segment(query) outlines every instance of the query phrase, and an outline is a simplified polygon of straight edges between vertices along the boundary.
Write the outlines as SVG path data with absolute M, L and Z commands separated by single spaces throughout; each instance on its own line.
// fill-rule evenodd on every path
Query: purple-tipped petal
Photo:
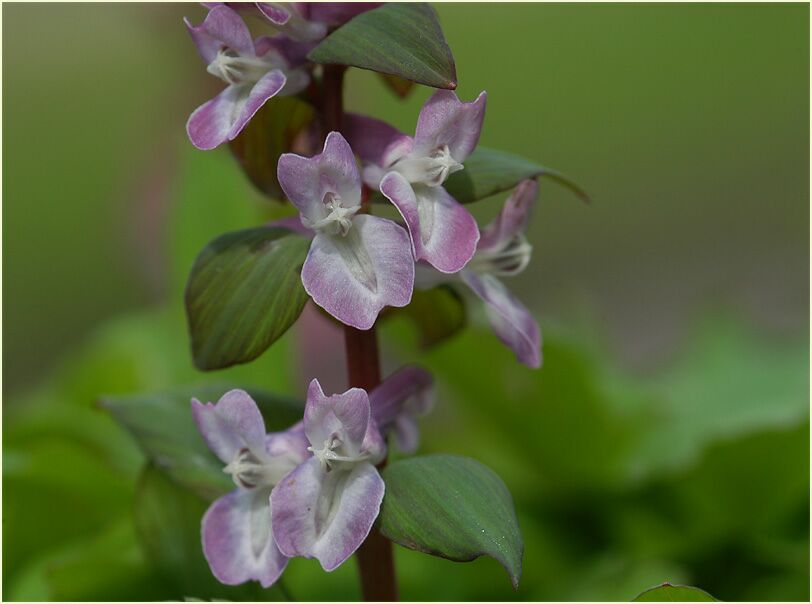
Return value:
M 355 451 L 359 451 L 368 428 L 370 416 L 370 404 L 367 392 L 359 388 L 352 388 L 343 393 L 329 396 L 325 395 L 317 379 L 313 379 L 309 385 L 303 423 L 305 433 L 312 446 L 319 448 L 334 435 L 338 435 L 345 444 L 351 446 Z
M 203 150 L 211 150 L 228 140 L 229 134 L 242 106 L 250 93 L 247 86 L 229 86 L 214 98 L 200 106 L 191 114 L 186 126 L 188 136 L 196 148 Z
M 230 48 L 245 56 L 254 56 L 254 44 L 250 32 L 241 17 L 232 9 L 222 4 L 212 8 L 209 12 L 201 25 L 194 27 L 188 19 L 184 19 L 187 28 L 201 56 L 207 64 L 211 62 L 223 46 Z
M 248 96 L 244 104 L 240 108 L 228 133 L 228 140 L 233 140 L 238 135 L 264 103 L 282 90 L 286 83 L 287 78 L 281 70 L 276 69 L 270 71 L 266 74 L 252 87 Z
M 381 181 L 380 190 L 397 208 L 404 219 L 408 227 L 415 259 L 424 260 L 440 271 L 446 273 L 455 273 L 462 269 L 473 256 L 480 236 L 476 222 L 469 212 L 441 187 L 413 186 L 398 172 L 390 172 Z
M 393 432 L 398 448 L 405 453 L 412 453 L 418 448 L 419 434 L 416 418 L 428 412 L 433 403 L 431 388 L 434 380 L 429 372 L 417 366 L 406 366 L 394 373 L 370 393 L 370 401 L 374 421 L 382 432 Z
M 267 489 L 249 490 L 238 489 L 216 500 L 209 508 L 203 518 L 201 534 L 204 554 L 215 577 L 224 584 L 235 585 L 251 580 L 259 581 L 266 589 L 277 580 L 286 566 L 288 558 L 280 552 L 273 538 L 271 526 L 271 511 L 269 505 L 269 493 Z
M 215 405 L 209 403 L 203 404 L 196 399 L 192 399 L 192 411 L 199 430 L 210 449 L 225 463 L 230 463 L 237 452 L 246 447 L 252 450 L 263 450 L 265 440 L 265 430 L 264 421 L 258 407 L 249 394 L 242 390 L 231 390 L 223 395 Z
M 277 26 L 284 26 L 289 22 L 292 16 L 291 10 L 280 3 L 273 3 L 257 2 L 256 5 L 260 12 L 272 23 Z
M 492 328 L 499 339 L 514 352 L 520 362 L 532 368 L 541 367 L 541 334 L 537 323 L 529 312 L 507 289 L 501 281 L 489 274 L 480 275 L 465 270 L 461 275 L 463 280 L 486 304 L 486 309 Z
M 275 465 L 281 468 L 287 463 L 291 464 L 286 472 L 291 470 L 311 456 L 308 450 L 309 442 L 305 434 L 303 423 L 301 421 L 284 431 L 270 433 L 265 436 L 265 451 L 274 461 Z
M 398 449 L 403 453 L 408 454 L 413 454 L 417 449 L 419 445 L 419 431 L 417 422 L 414 416 L 401 416 L 395 421 L 393 431 L 394 439 Z
M 427 101 L 420 112 L 415 135 L 415 154 L 420 155 L 427 155 L 439 147 L 447 145 L 453 159 L 461 163 L 469 156 L 476 146 L 479 138 L 486 108 L 486 94 L 483 90 L 474 102 L 461 102 L 454 91 L 438 90 Z
M 255 40 L 256 55 L 259 57 L 264 57 L 270 52 L 276 53 L 276 61 L 281 62 L 283 67 L 296 67 L 301 65 L 306 62 L 306 55 L 313 48 L 313 44 L 296 41 L 282 35 L 272 36 L 261 36 Z
M 353 219 L 351 228 L 346 236 L 319 234 L 315 236 L 302 270 L 302 279 L 305 289 L 315 302 L 339 321 L 362 330 L 371 328 L 381 310 L 386 306 L 402 307 L 410 303 L 414 280 L 414 264 L 406 231 L 392 221 L 368 215 L 358 215 Z
M 538 194 L 538 183 L 532 178 L 519 183 L 504 204 L 500 213 L 481 233 L 478 249 L 486 250 L 500 247 L 517 235 L 523 233 L 526 229 L 529 221 L 532 208 Z
M 404 410 L 405 405 L 410 399 L 414 401 L 414 405 L 410 405 L 410 410 L 420 414 L 427 412 L 432 404 L 431 389 L 433 382 L 433 377 L 429 372 L 419 366 L 410 365 L 401 368 L 387 378 L 369 394 L 369 398 L 373 418 L 382 429 L 395 420 Z
M 366 538 L 379 512 L 384 493 L 384 482 L 373 465 L 365 462 L 357 464 L 350 470 L 333 470 L 328 472 L 323 469 L 318 459 L 312 458 L 283 479 L 274 489 L 271 496 L 274 537 L 279 548 L 285 555 L 317 558 L 325 571 L 332 571 L 352 555 Z
M 384 158 L 387 151 L 393 144 L 404 139 L 411 139 L 386 122 L 363 115 L 349 113 L 344 116 L 342 130 L 354 151 L 363 162 L 385 167 L 389 164 L 384 162 Z
M 327 32 L 326 24 L 309 21 L 304 18 L 307 11 L 307 3 L 273 3 L 259 2 L 255 4 L 260 12 L 276 27 L 287 36 L 297 40 L 315 41 L 321 39 Z
M 326 193 L 339 194 L 343 208 L 359 207 L 361 199 L 361 182 L 352 149 L 342 135 L 337 132 L 332 132 L 327 135 L 322 153 L 311 158 L 304 157 L 290 153 L 283 154 L 279 160 L 277 170 L 278 179 L 285 194 L 306 218 L 315 223 L 327 216 L 327 210 L 323 201 Z

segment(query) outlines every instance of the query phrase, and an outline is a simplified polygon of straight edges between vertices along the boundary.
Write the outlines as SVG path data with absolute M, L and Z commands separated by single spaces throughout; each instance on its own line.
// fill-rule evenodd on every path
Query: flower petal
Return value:
M 531 209 L 538 195 L 539 184 L 532 178 L 519 183 L 504 204 L 498 216 L 482 231 L 478 246 L 480 250 L 500 247 L 515 236 L 525 231 L 530 218 Z
M 431 388 L 433 384 L 433 377 L 429 372 L 418 366 L 410 365 L 401 368 L 387 378 L 369 394 L 370 404 L 373 418 L 382 429 L 393 422 L 402 413 L 407 402 L 413 400 L 415 404 L 408 406 L 413 413 L 422 414 L 429 410 L 432 403 Z
M 255 5 L 265 17 L 285 35 L 297 40 L 314 41 L 323 37 L 327 32 L 327 27 L 322 23 L 318 23 L 306 20 L 297 7 L 307 9 L 307 3 L 275 3 L 259 2 Z
M 395 172 L 389 172 L 381 182 L 380 190 L 397 208 L 406 222 L 410 234 L 415 259 L 424 260 L 440 271 L 446 273 L 454 273 L 462 269 L 473 256 L 480 236 L 476 222 L 469 212 L 441 187 L 412 186 L 403 176 Z
M 265 427 L 263 418 L 256 404 L 247 392 L 235 389 L 224 394 L 215 405 L 211 403 L 202 404 L 196 399 L 192 399 L 192 411 L 199 430 L 211 450 L 225 463 L 230 463 L 237 452 L 246 447 L 255 451 L 263 451 L 265 440 Z
M 313 379 L 309 385 L 304 415 L 304 431 L 313 447 L 321 448 L 332 435 L 337 435 L 356 452 L 360 450 L 369 425 L 370 413 L 370 404 L 367 392 L 359 388 L 352 388 L 341 394 L 325 395 L 317 379 Z
M 188 19 L 184 19 L 187 28 L 201 56 L 208 65 L 215 57 L 223 44 L 245 56 L 254 56 L 254 44 L 249 30 L 240 16 L 232 9 L 222 4 L 212 8 L 209 12 L 201 25 L 194 27 Z
M 486 93 L 482 91 L 475 101 L 467 103 L 461 102 L 454 92 L 447 90 L 438 90 L 425 103 L 419 115 L 415 136 L 415 153 L 420 156 L 427 155 L 439 147 L 447 145 L 454 160 L 461 163 L 467 158 L 476 146 L 478 142 L 486 108 Z
M 269 99 L 276 95 L 285 86 L 287 79 L 284 73 L 280 70 L 274 69 L 265 74 L 251 89 L 244 104 L 242 104 L 228 133 L 228 140 L 233 140 L 242 130 L 254 115 L 264 104 Z
M 264 57 L 270 52 L 274 53 L 273 57 L 274 61 L 284 68 L 297 67 L 303 65 L 306 61 L 306 55 L 313 47 L 313 43 L 305 43 L 294 40 L 281 35 L 275 36 L 260 36 L 255 41 L 256 56 L 260 57 Z
M 359 463 L 349 471 L 335 470 L 326 473 L 317 459 L 311 458 L 282 480 L 274 489 L 271 496 L 274 537 L 280 550 L 288 556 L 301 556 L 318 559 L 325 571 L 332 571 L 356 551 L 366 538 L 379 512 L 385 489 L 384 482 L 373 465 L 369 463 Z
M 416 418 L 412 416 L 405 415 L 398 417 L 394 424 L 393 432 L 395 441 L 398 449 L 403 453 L 408 454 L 412 454 L 417 450 L 419 443 L 419 431 Z
M 308 450 L 309 442 L 305 434 L 303 422 L 300 421 L 284 431 L 270 433 L 265 436 L 265 450 L 271 459 L 271 463 L 284 474 L 292 470 L 312 455 Z
M 196 148 L 203 150 L 211 150 L 228 140 L 230 132 L 251 91 L 248 86 L 229 86 L 217 96 L 199 107 L 191 114 L 186 126 L 188 136 Z
M 328 215 L 323 199 L 327 192 L 337 193 L 341 198 L 343 207 L 348 208 L 360 205 L 361 197 L 361 180 L 351 147 L 339 132 L 332 132 L 327 135 L 322 153 L 310 158 L 290 153 L 283 154 L 279 160 L 277 170 L 278 179 L 285 194 L 301 213 L 314 223 Z
M 386 306 L 402 307 L 410 303 L 414 280 L 414 263 L 409 246 L 409 237 L 405 230 L 393 222 L 379 217 L 358 214 L 352 221 L 352 226 L 346 237 L 316 234 L 302 269 L 302 280 L 306 291 L 316 303 L 341 322 L 359 329 L 369 329 L 374 324 L 379 312 Z
M 289 560 L 278 549 L 272 535 L 269 495 L 268 489 L 248 490 L 238 489 L 218 499 L 210 506 L 202 520 L 202 540 L 204 554 L 215 577 L 224 584 L 235 585 L 251 580 L 259 581 L 262 586 L 267 588 L 277 580 Z
M 344 116 L 342 130 L 353 149 L 363 162 L 385 167 L 384 158 L 387 149 L 395 142 L 408 137 L 389 124 L 381 120 L 358 114 L 349 113 Z
M 520 362 L 532 368 L 541 367 L 541 334 L 537 323 L 529 312 L 507 289 L 501 281 L 489 274 L 479 275 L 469 271 L 464 271 L 460 274 L 463 280 L 486 304 L 487 313 L 492 327 L 498 338 L 507 346 L 512 349 Z

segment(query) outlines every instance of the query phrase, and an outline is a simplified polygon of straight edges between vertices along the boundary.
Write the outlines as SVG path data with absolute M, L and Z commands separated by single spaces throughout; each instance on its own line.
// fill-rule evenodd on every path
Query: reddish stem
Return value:
M 367 601 L 394 601 L 398 600 L 392 543 L 374 527 L 356 553 L 358 561 L 363 599 Z M 374 326 L 365 332 L 349 326 L 344 326 L 345 346 L 349 385 L 371 391 L 381 382 L 381 375 L 376 332 Z M 330 131 L 340 131 L 343 119 L 343 77 L 346 67 L 325 65 L 322 84 L 321 115 L 324 138 Z M 386 463 L 385 458 L 378 467 L 383 468 Z

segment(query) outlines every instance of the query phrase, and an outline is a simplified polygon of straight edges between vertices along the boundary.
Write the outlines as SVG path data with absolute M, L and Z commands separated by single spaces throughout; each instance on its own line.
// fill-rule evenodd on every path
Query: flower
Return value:
M 349 118 L 350 129 L 358 135 L 361 158 L 372 163 L 364 171 L 365 182 L 372 187 L 377 187 L 397 208 L 406 222 L 411 237 L 414 259 L 426 261 L 443 273 L 455 273 L 462 269 L 475 253 L 479 232 L 475 220 L 442 186 L 450 174 L 463 169 L 463 163 L 476 146 L 479 138 L 486 105 L 486 93 L 482 92 L 474 102 L 462 103 L 453 91 L 439 90 L 430 97 L 420 112 L 414 138 L 401 134 L 391 127 L 376 120 L 356 116 Z
M 224 4 L 212 8 L 201 25 L 195 27 L 185 18 L 185 24 L 202 58 L 207 64 L 207 71 L 223 80 L 228 85 L 221 93 L 195 110 L 187 121 L 187 133 L 193 144 L 199 149 L 210 150 L 236 137 L 267 100 L 278 94 L 292 95 L 302 90 L 309 83 L 309 74 L 297 66 L 303 58 L 302 49 L 284 39 L 263 37 L 253 40 L 247 27 L 240 16 Z
M 405 366 L 391 375 L 370 393 L 369 397 L 373 417 L 384 435 L 391 430 L 398 448 L 405 453 L 413 453 L 417 448 L 419 440 L 416 418 L 429 412 L 433 404 L 432 390 L 433 378 L 429 372 L 417 366 Z
M 327 34 L 327 24 L 314 20 L 308 20 L 308 3 L 278 2 L 257 2 L 256 6 L 264 17 L 273 24 L 278 31 L 291 38 L 297 40 L 310 42 L 319 40 Z
M 230 474 L 237 486 L 235 490 L 213 502 L 203 517 L 201 531 L 204 554 L 215 577 L 223 583 L 233 585 L 252 580 L 259 581 L 263 587 L 268 587 L 276 581 L 286 566 L 288 558 L 280 552 L 274 541 L 271 523 L 270 494 L 274 485 L 309 456 L 306 440 L 301 423 L 284 432 L 266 434 L 262 416 L 256 404 L 247 393 L 241 390 L 231 390 L 222 396 L 216 405 L 200 403 L 196 398 L 192 402 L 192 412 L 201 434 L 212 451 L 226 464 L 224 471 Z
M 386 306 L 402 307 L 410 303 L 414 279 L 414 263 L 410 252 L 408 235 L 402 227 L 387 219 L 361 214 L 361 182 L 352 149 L 339 132 L 331 132 L 326 138 L 322 153 L 311 158 L 289 153 L 281 155 L 278 165 L 278 180 L 285 194 L 300 212 L 302 224 L 315 233 L 302 269 L 302 281 L 305 289 L 315 302 L 338 320 L 359 329 L 369 329 L 374 323 L 380 310 Z
M 513 351 L 520 362 L 532 368 L 541 367 L 541 334 L 537 323 L 525 306 L 510 293 L 498 277 L 508 277 L 516 275 L 523 271 L 529 263 L 532 248 L 524 234 L 529 220 L 531 208 L 538 195 L 538 183 L 531 179 L 520 182 L 505 203 L 498 217 L 482 231 L 474 257 L 459 275 L 463 282 L 485 302 L 487 314 L 492 327 L 498 338 Z
M 332 571 L 354 553 L 367 537 L 378 514 L 384 494 L 384 483 L 375 466 L 385 455 L 385 444 L 371 414 L 369 397 L 363 389 L 353 388 L 342 394 L 326 396 L 315 378 L 309 385 L 303 423 L 313 456 L 277 483 L 271 495 L 273 533 L 279 550 L 286 556 L 301 556 L 318 559 L 325 571 Z

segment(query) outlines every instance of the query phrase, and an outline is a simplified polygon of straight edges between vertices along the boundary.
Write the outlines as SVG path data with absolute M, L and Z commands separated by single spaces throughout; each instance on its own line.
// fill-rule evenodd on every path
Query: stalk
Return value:
M 363 599 L 367 601 L 394 601 L 398 599 L 392 543 L 373 527 L 367 538 L 356 553 L 358 563 Z M 381 377 L 377 338 L 375 327 L 364 331 L 345 325 L 344 332 L 349 387 L 359 387 L 369 392 L 381 382 Z M 324 139 L 330 131 L 340 131 L 343 119 L 343 78 L 346 67 L 342 66 L 325 65 L 323 75 L 320 105 Z M 387 462 L 385 458 L 379 465 L 379 469 L 383 468 Z

